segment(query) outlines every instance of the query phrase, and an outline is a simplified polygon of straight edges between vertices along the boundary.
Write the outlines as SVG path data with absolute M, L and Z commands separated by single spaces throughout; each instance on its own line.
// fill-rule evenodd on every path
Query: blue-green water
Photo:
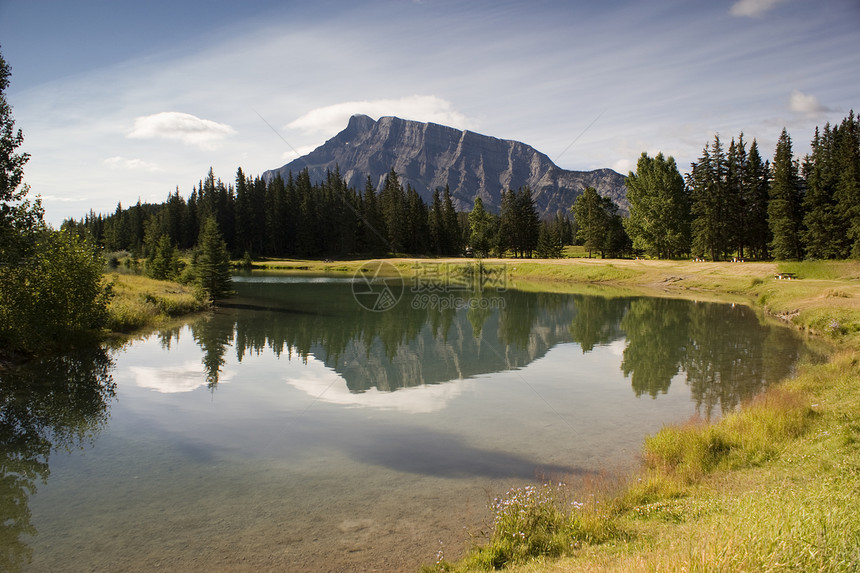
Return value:
M 515 485 L 546 478 L 575 483 L 578 476 L 633 467 L 644 436 L 667 423 L 721 415 L 789 373 L 804 347 L 792 331 L 763 321 L 749 307 L 645 297 L 610 297 L 486 290 L 480 295 L 450 288 L 418 294 L 404 288 L 396 305 L 369 311 L 355 280 L 267 276 L 236 279 L 237 296 L 211 315 L 137 339 L 118 350 L 103 349 L 47 359 L 18 371 L 0 373 L 0 438 L 2 445 L 0 568 L 28 571 L 315 571 L 412 570 L 435 559 L 439 549 L 454 558 L 488 517 L 487 500 Z

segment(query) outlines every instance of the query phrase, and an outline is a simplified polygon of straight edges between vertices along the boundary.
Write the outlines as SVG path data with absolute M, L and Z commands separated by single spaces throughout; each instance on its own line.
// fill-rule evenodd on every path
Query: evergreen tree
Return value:
M 745 175 L 748 160 L 745 141 L 741 132 L 737 141 L 733 138 L 730 143 L 727 155 L 726 180 L 725 217 L 727 223 L 727 231 L 725 235 L 726 245 L 729 253 L 733 251 L 742 259 L 744 258 L 744 251 L 748 244 L 747 195 L 745 185 Z
M 221 234 L 214 216 L 209 216 L 203 221 L 195 259 L 193 265 L 193 272 L 195 283 L 211 298 L 216 300 L 232 295 L 231 287 L 232 279 L 230 265 L 230 260 L 226 244 Z
M 368 175 L 366 180 L 364 193 L 362 197 L 361 210 L 363 216 L 362 221 L 362 242 L 364 246 L 364 250 L 374 253 L 383 253 L 389 250 L 387 242 L 387 231 L 385 225 L 385 221 L 378 198 L 376 191 L 370 176 Z
M 499 256 L 504 256 L 507 251 L 515 248 L 517 241 L 517 203 L 516 194 L 513 189 L 509 189 L 502 192 L 499 219 L 499 225 L 496 248 Z
M 518 192 L 516 199 L 516 218 L 517 226 L 515 251 L 521 256 L 531 258 L 532 252 L 536 249 L 539 237 L 540 221 L 536 205 L 529 186 L 526 186 Z
M 731 191 L 728 182 L 728 162 L 718 134 L 710 147 L 706 146 L 699 161 L 693 164 L 687 182 L 690 189 L 692 223 L 691 224 L 691 250 L 695 256 L 708 256 L 713 260 L 719 260 L 728 252 L 732 250 Z
M 407 232 L 407 212 L 405 192 L 393 167 L 385 180 L 380 196 L 381 208 L 387 231 L 389 247 L 392 252 L 402 252 L 408 243 Z
M 849 243 L 846 255 L 856 259 L 860 257 L 860 116 L 855 116 L 852 109 L 848 116 L 844 119 L 835 135 L 834 150 L 834 161 L 838 174 L 834 193 L 836 198 L 838 212 L 842 215 L 842 225 L 846 230 L 846 235 Z
M 453 205 L 453 203 L 448 185 L 446 185 L 444 193 L 443 215 L 442 217 L 444 232 L 443 254 L 449 256 L 453 256 L 461 254 L 463 241 L 461 227 L 458 220 L 458 215 Z
M 847 230 L 836 204 L 838 171 L 835 161 L 834 132 L 827 123 L 822 133 L 817 127 L 812 144 L 812 154 L 806 157 L 803 164 L 803 175 L 807 182 L 807 189 L 803 199 L 803 209 L 804 213 L 802 237 L 807 258 L 816 259 L 824 259 L 845 257 L 847 248 Z
M 433 192 L 431 205 L 428 214 L 428 224 L 430 235 L 430 252 L 438 257 L 448 250 L 446 243 L 447 236 L 445 227 L 443 210 L 440 191 L 437 187 Z
M 483 208 L 483 202 L 480 196 L 476 196 L 473 209 L 469 215 L 469 224 L 471 229 L 470 244 L 476 256 L 483 257 L 488 256 L 489 252 L 493 245 L 494 233 L 493 217 Z
M 539 258 L 562 258 L 563 246 L 559 227 L 552 223 L 543 222 L 540 227 L 538 242 L 536 253 Z
M 678 257 L 688 252 L 690 243 L 689 199 L 683 179 L 678 170 L 673 157 L 666 158 L 659 152 L 656 157 L 651 158 L 643 152 L 637 163 L 637 172 L 629 172 L 626 183 L 630 214 L 624 222 L 625 228 L 632 241 L 633 249 L 644 251 L 650 256 L 658 258 L 671 258 Z
M 608 256 L 618 256 L 628 249 L 630 241 L 624 230 L 621 218 L 618 214 L 618 207 L 609 197 L 601 197 L 593 187 L 587 187 L 577 199 L 572 208 L 578 226 L 577 237 L 588 251 L 590 259 L 593 251 L 599 251 L 602 259 Z
M 767 212 L 769 200 L 769 166 L 767 162 L 762 162 L 758 149 L 757 141 L 754 139 L 748 152 L 746 166 L 743 174 L 746 211 L 746 242 L 753 257 L 761 260 L 768 258 L 768 246 L 771 240 Z
M 426 254 L 429 250 L 429 246 L 430 230 L 428 224 L 428 211 L 427 207 L 416 190 L 407 184 L 406 198 L 407 204 L 407 211 L 406 232 L 408 251 L 413 254 Z
M 245 175 L 241 167 L 238 167 L 236 175 L 236 197 L 234 218 L 236 225 L 236 250 L 249 251 L 254 248 L 254 230 L 257 225 L 255 218 L 253 190 L 253 183 Z
M 173 244 L 170 238 L 167 234 L 162 234 L 158 241 L 156 247 L 147 262 L 146 271 L 147 275 L 158 280 L 174 280 L 178 278 L 180 271 L 180 263 L 177 249 Z
M 802 193 L 802 185 L 798 171 L 798 162 L 793 158 L 791 139 L 784 128 L 777 143 L 773 161 L 768 212 L 770 229 L 773 236 L 770 247 L 772 255 L 777 259 L 800 259 L 803 254 L 801 236 L 802 213 L 801 209 Z
M 9 84 L 10 68 L 0 54 L 0 265 L 12 264 L 29 253 L 33 244 L 44 227 L 41 199 L 37 197 L 32 203 L 27 197 L 30 186 L 23 184 L 24 168 L 30 157 L 28 153 L 18 153 L 17 149 L 22 145 L 24 138 L 21 129 L 15 130 L 15 122 L 11 112 L 11 108 L 6 99 L 5 92 Z

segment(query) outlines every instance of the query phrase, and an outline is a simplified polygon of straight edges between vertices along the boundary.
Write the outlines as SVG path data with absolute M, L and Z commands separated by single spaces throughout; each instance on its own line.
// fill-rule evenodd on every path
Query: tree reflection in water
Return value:
M 0 372 L 0 464 L 2 468 L 0 479 L 0 571 L 17 571 L 31 559 L 31 550 L 25 539 L 37 533 L 31 522 L 29 496 L 35 493 L 39 483 L 45 484 L 49 476 L 49 459 L 52 452 L 58 450 L 68 452 L 92 444 L 109 419 L 110 404 L 115 396 L 115 384 L 112 378 L 113 361 L 106 350 L 98 348 L 41 359 L 21 367 Z
M 371 312 L 352 302 L 348 284 L 328 283 L 309 285 L 269 283 L 237 283 L 240 294 L 236 304 L 191 327 L 194 338 L 204 352 L 203 362 L 209 385 L 215 389 L 228 347 L 232 346 L 239 361 L 266 348 L 278 355 L 305 360 L 312 355 L 342 375 L 352 393 L 374 388 L 387 391 L 524 367 L 542 356 L 557 344 L 576 342 L 586 354 L 596 348 L 620 342 L 624 345 L 620 369 L 637 397 L 667 394 L 674 379 L 683 374 L 699 414 L 709 418 L 716 410 L 725 413 L 761 391 L 766 384 L 788 375 L 803 346 L 791 330 L 763 322 L 754 310 L 746 306 L 649 297 L 609 297 L 485 289 L 482 293 L 465 293 L 461 307 L 435 308 L 409 304 L 408 297 L 386 312 Z

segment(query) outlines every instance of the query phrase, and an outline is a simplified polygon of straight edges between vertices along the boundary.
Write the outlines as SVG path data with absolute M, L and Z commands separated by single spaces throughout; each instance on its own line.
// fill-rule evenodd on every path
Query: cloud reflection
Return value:
M 288 378 L 286 382 L 291 386 L 307 394 L 316 400 L 351 407 L 373 408 L 383 410 L 394 410 L 409 413 L 430 413 L 442 410 L 455 398 L 461 394 L 470 385 L 469 381 L 402 388 L 392 392 L 379 390 L 374 387 L 358 394 L 350 391 L 345 380 L 334 371 L 323 366 L 321 362 L 309 358 L 308 365 L 315 365 L 302 371 L 301 376 Z
M 137 386 L 164 394 L 190 392 L 207 384 L 206 372 L 202 363 L 195 361 L 188 361 L 180 365 L 161 367 L 133 366 L 128 369 L 133 375 Z M 227 382 L 227 376 L 222 375 L 220 382 Z

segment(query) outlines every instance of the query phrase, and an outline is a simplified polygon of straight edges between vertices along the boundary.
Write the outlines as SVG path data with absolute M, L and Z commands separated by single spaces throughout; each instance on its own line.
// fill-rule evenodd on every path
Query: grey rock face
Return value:
M 404 186 L 408 183 L 429 203 L 434 189 L 449 186 L 455 207 L 458 211 L 470 211 L 476 196 L 481 195 L 486 209 L 498 213 L 503 191 L 529 185 L 539 212 L 544 217 L 552 217 L 558 210 L 567 211 L 586 186 L 594 187 L 600 195 L 611 197 L 626 213 L 625 177 L 609 168 L 585 172 L 560 169 L 544 154 L 523 143 L 501 139 L 431 123 L 425 123 L 384 116 L 376 121 L 364 114 L 351 117 L 346 128 L 312 152 L 277 169 L 264 172 L 263 177 L 267 182 L 279 173 L 285 180 L 290 171 L 295 175 L 307 167 L 314 181 L 322 180 L 327 170 L 338 168 L 348 184 L 362 191 L 368 174 L 378 189 L 393 167 Z

